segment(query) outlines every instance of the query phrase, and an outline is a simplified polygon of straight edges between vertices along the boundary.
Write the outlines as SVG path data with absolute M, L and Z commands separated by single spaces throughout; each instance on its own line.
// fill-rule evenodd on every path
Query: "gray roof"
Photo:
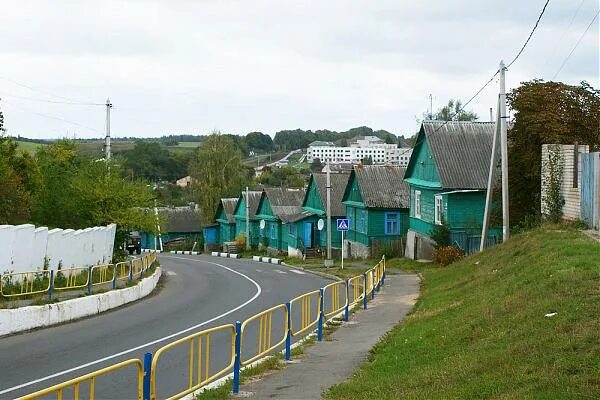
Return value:
M 227 221 L 230 223 L 235 223 L 234 214 L 235 210 L 238 200 L 238 198 L 222 198 L 221 201 L 222 206 L 227 217 Z
M 403 181 L 404 175 L 406 169 L 399 166 L 359 165 L 354 167 L 353 173 L 357 180 L 361 195 L 366 207 L 377 208 L 409 208 L 409 187 L 407 183 Z
M 250 219 L 254 219 L 258 210 L 260 199 L 262 195 L 262 191 L 249 191 L 248 194 L 249 198 L 250 199 L 246 200 L 249 208 L 249 217 Z M 243 191 L 242 194 L 243 198 L 246 199 L 246 191 Z
M 324 141 L 314 141 L 310 143 L 309 146 L 334 146 L 336 145 L 332 142 Z
M 427 138 L 441 183 L 444 188 L 479 189 L 486 188 L 489 170 L 493 137 L 495 130 L 495 122 L 475 122 L 455 121 L 445 123 L 441 121 L 426 121 L 421 124 Z
M 199 209 L 194 206 L 189 206 L 185 207 L 164 207 L 158 208 L 158 213 L 164 217 L 165 221 L 165 226 L 161 227 L 162 232 L 174 232 L 185 233 L 200 232 L 202 231 L 200 214 Z
M 331 184 L 331 215 L 336 216 L 346 216 L 346 211 L 345 206 L 342 202 L 346 187 L 350 174 L 346 173 L 337 173 L 333 174 L 330 174 Z M 326 207 L 326 193 L 327 189 L 326 182 L 326 178 L 327 174 L 323 173 L 313 173 L 313 178 L 317 186 L 320 197 L 324 207 Z
M 303 212 L 302 206 L 302 202 L 306 193 L 305 189 L 275 188 L 265 188 L 264 191 L 270 203 L 273 212 L 282 222 L 287 223 L 298 215 Z

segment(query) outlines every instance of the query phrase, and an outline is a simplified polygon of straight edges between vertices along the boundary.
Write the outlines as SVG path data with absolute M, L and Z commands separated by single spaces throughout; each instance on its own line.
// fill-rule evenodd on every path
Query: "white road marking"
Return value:
M 264 272 L 260 269 L 256 269 L 256 272 Z
M 166 271 L 166 274 L 169 276 L 176 276 L 177 274 L 175 272 L 171 271 Z
M 210 319 L 184 329 L 166 336 L 132 348 L 71 368 L 40 378 L 18 385 L 0 391 L 0 395 L 4 394 L 33 385 L 57 377 L 107 361 L 144 348 L 150 346 L 160 343 L 203 326 L 228 315 L 246 306 L 258 298 L 262 291 L 261 287 L 256 281 L 244 274 L 223 265 L 212 262 L 202 260 L 202 262 L 215 265 L 225 269 L 233 273 L 241 276 L 254 284 L 257 290 L 253 297 L 234 308 L 226 312 L 216 316 Z M 182 259 L 182 260 L 199 262 L 201 261 L 182 257 L 166 256 L 162 256 L 168 258 Z
M 306 273 L 302 271 L 294 269 L 290 269 L 289 271 L 293 273 L 299 274 L 301 275 L 305 275 Z
M 274 271 L 274 272 L 282 274 L 286 274 L 286 272 L 279 270 L 276 269 L 272 271 Z

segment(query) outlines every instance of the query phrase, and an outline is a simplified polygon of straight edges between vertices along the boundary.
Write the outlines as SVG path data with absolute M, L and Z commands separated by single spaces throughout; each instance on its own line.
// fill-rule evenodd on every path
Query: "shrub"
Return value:
M 245 248 L 246 240 L 244 235 L 242 234 L 240 234 L 240 235 L 236 237 L 234 241 L 240 250 Z
M 434 261 L 442 266 L 446 266 L 450 264 L 463 258 L 465 253 L 459 248 L 455 246 L 442 246 L 444 247 L 439 247 L 435 250 L 433 255 Z
M 386 242 L 374 241 L 372 244 L 371 256 L 375 258 L 381 258 L 384 254 L 387 259 L 404 256 L 404 248 L 405 236 L 403 238 Z
M 442 247 L 450 246 L 450 229 L 446 223 L 443 220 L 441 225 L 436 225 L 431 229 L 430 234 L 431 239 L 436 242 L 435 248 L 438 249 Z

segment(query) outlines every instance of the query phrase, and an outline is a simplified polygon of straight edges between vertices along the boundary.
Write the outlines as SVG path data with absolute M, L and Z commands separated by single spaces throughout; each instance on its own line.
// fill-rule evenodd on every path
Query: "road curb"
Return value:
M 147 296 L 153 292 L 163 271 L 158 266 L 151 276 L 144 278 L 134 286 L 110 291 L 103 293 L 63 301 L 58 303 L 35 306 L 29 306 L 12 309 L 0 309 L 0 337 L 39 328 L 49 327 L 98 314 L 121 306 L 128 303 L 133 302 Z
M 284 262 L 280 264 L 286 267 L 296 269 L 304 272 L 309 273 L 328 279 L 337 281 L 341 281 L 344 280 L 335 275 L 319 271 L 316 271 L 297 266 L 291 265 Z

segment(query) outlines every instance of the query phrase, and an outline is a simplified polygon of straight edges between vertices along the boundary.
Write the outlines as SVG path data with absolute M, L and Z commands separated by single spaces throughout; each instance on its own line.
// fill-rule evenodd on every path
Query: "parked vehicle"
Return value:
M 131 255 L 135 252 L 137 255 L 141 254 L 141 236 L 139 232 L 133 231 L 134 232 L 130 232 L 126 240 L 126 248 L 130 255 Z

